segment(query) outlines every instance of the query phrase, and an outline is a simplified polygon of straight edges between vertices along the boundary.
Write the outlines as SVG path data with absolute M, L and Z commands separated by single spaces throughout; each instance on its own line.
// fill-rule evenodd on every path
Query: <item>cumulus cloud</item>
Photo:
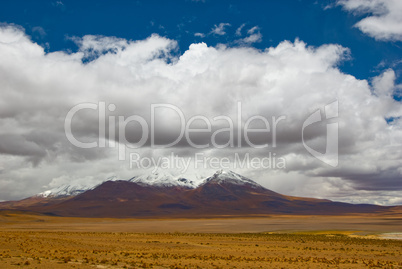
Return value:
M 113 37 L 95 36 L 73 37 L 80 49 L 72 53 L 60 51 L 45 53 L 44 49 L 29 38 L 19 26 L 3 25 L 0 29 L 0 80 L 2 86 L 0 104 L 0 200 L 21 198 L 43 191 L 43 187 L 70 181 L 97 182 L 113 175 L 127 179 L 142 172 L 130 166 L 129 160 L 119 161 L 118 146 L 129 141 L 133 144 L 140 140 L 145 131 L 138 122 L 133 121 L 120 131 L 119 117 L 126 119 L 136 114 L 150 124 L 151 104 L 169 104 L 179 109 L 187 121 L 194 116 L 201 116 L 213 123 L 210 132 L 196 132 L 189 135 L 193 144 L 211 144 L 205 148 L 195 148 L 185 137 L 169 148 L 152 148 L 149 133 L 143 146 L 129 151 L 136 152 L 143 157 L 156 158 L 167 156 L 173 153 L 182 157 L 193 157 L 196 153 L 228 159 L 233 163 L 235 154 L 262 158 L 271 153 L 286 160 L 286 166 L 281 169 L 253 169 L 245 167 L 230 168 L 258 181 L 265 186 L 287 194 L 319 197 L 325 195 L 346 201 L 348 195 L 359 193 L 361 198 L 381 203 L 394 203 L 402 187 L 401 153 L 402 127 L 400 103 L 391 98 L 396 87 L 394 70 L 390 69 L 370 81 L 359 80 L 338 70 L 338 63 L 349 59 L 349 49 L 334 44 L 312 47 L 299 40 L 286 41 L 262 51 L 247 47 L 211 47 L 204 43 L 193 44 L 181 55 L 176 56 L 177 42 L 154 34 L 145 40 L 134 41 Z M 327 165 L 310 155 L 302 144 L 302 123 L 318 109 L 325 116 L 324 107 L 337 99 L 339 104 L 339 117 L 328 121 L 339 123 L 339 166 L 334 168 Z M 164 145 L 175 140 L 181 127 L 177 112 L 167 108 L 156 111 L 155 142 Z M 249 138 L 256 145 L 270 144 L 267 148 L 257 149 L 250 146 L 244 136 L 245 121 L 256 114 L 268 119 L 271 128 L 273 118 L 286 117 L 278 124 L 276 132 L 252 133 Z M 106 147 L 84 149 L 72 145 L 66 137 L 64 126 L 66 116 L 72 107 L 85 103 L 95 104 L 96 109 L 82 109 L 71 119 L 73 136 L 79 141 L 105 143 Z M 325 151 L 327 121 L 306 127 L 304 138 L 306 143 L 319 151 Z M 228 132 L 215 135 L 219 146 L 234 141 L 232 147 L 217 148 L 211 145 L 212 132 L 229 126 L 227 119 L 238 120 L 239 100 L 241 104 L 241 125 L 235 124 L 233 138 Z M 191 128 L 206 128 L 202 120 L 192 122 Z M 199 167 L 199 173 L 208 174 L 214 170 L 210 167 Z M 262 121 L 254 121 L 251 128 L 261 128 Z M 258 28 L 250 28 L 247 35 L 258 34 Z M 105 114 L 99 114 L 102 102 L 105 106 Z M 386 121 L 386 117 L 395 117 L 391 125 Z M 101 127 L 103 121 L 107 127 L 104 133 Z
M 343 6 L 344 9 L 351 12 L 355 12 L 359 14 L 370 14 L 367 17 L 359 21 L 355 26 L 359 28 L 364 33 L 378 40 L 397 40 L 402 41 L 402 2 L 398 0 L 339 0 L 338 4 Z

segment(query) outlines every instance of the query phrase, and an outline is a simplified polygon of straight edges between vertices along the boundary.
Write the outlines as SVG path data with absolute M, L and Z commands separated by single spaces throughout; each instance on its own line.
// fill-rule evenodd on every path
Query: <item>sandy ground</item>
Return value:
M 7 212 L 0 212 L 0 268 L 173 268 L 402 268 L 402 240 L 380 239 L 381 234 L 390 238 L 401 236 L 402 230 L 402 216 L 376 216 L 370 215 L 348 216 L 269 216 L 250 218 L 178 219 L 160 219 L 156 220 L 71 218 L 65 218 Z
M 202 219 L 119 219 L 97 218 L 79 218 L 53 217 L 29 214 L 21 214 L 2 212 L 0 215 L 0 226 L 2 230 L 33 230 L 60 231 L 80 231 L 85 232 L 90 231 L 113 232 L 138 232 L 157 233 L 180 232 L 223 233 L 244 233 L 277 232 L 318 231 L 327 230 L 350 231 L 360 231 L 362 234 L 367 233 L 402 233 L 402 215 L 381 216 L 369 215 L 339 216 L 282 216 L 278 215 L 249 218 L 224 218 Z

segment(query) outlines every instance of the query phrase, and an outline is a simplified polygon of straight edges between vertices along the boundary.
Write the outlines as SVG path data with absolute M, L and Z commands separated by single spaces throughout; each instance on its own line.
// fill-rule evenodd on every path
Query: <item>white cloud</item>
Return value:
M 395 73 L 392 69 L 388 69 L 383 73 L 379 76 L 374 78 L 372 83 L 376 94 L 380 96 L 390 97 L 394 90 L 395 86 L 395 80 L 396 78 Z
M 194 36 L 204 38 L 205 36 L 205 34 L 201 33 L 195 33 Z
M 254 26 L 248 30 L 247 31 L 248 36 L 245 37 L 236 41 L 238 43 L 243 44 L 247 44 L 247 45 L 260 42 L 262 41 L 262 34 L 260 33 L 260 29 L 258 26 Z M 244 26 L 244 25 L 245 24 L 241 25 Z M 238 30 L 240 29 L 239 27 Z
M 257 32 L 259 32 L 259 27 L 257 26 L 255 26 L 251 28 L 246 32 L 249 34 L 253 34 Z
M 211 33 L 213 34 L 220 35 L 224 35 L 226 34 L 225 29 L 227 27 L 231 26 L 231 24 L 227 23 L 220 23 L 219 25 L 215 25 L 213 29 L 212 27 Z
M 378 40 L 402 40 L 402 1 L 398 0 L 338 0 L 338 4 L 344 6 L 342 7 L 348 11 L 364 14 L 369 14 L 369 16 L 359 21 L 355 26 L 359 28 L 361 31 Z
M 33 27 L 32 30 L 32 31 L 34 34 L 35 35 L 39 38 L 44 38 L 47 34 L 45 30 L 41 27 L 39 26 L 35 26 L 37 27 Z
M 247 24 L 243 23 L 241 26 L 236 29 L 236 36 L 241 36 L 242 34 L 242 30 L 245 26 Z
M 300 40 L 293 42 L 286 41 L 262 51 L 247 47 L 208 47 L 206 43 L 193 44 L 182 55 L 175 57 L 170 53 L 178 48 L 176 41 L 153 35 L 145 40 L 133 41 L 112 37 L 88 36 L 74 39 L 80 47 L 77 53 L 59 52 L 45 53 L 43 48 L 31 41 L 21 28 L 3 25 L 0 29 L 0 78 L 1 89 L 0 110 L 0 200 L 18 199 L 43 191 L 42 187 L 56 182 L 82 179 L 86 181 L 102 180 L 115 174 L 120 178 L 128 178 L 140 172 L 130 169 L 128 161 L 118 161 L 116 148 L 79 149 L 69 144 L 64 133 L 64 119 L 69 109 L 80 103 L 105 101 L 116 105 L 116 111 L 109 114 L 127 117 L 134 114 L 149 119 L 151 103 L 167 103 L 179 107 L 186 116 L 202 115 L 210 119 L 220 114 L 237 119 L 237 101 L 241 99 L 244 119 L 257 114 L 267 117 L 286 115 L 286 120 L 277 131 L 277 148 L 268 148 L 287 160 L 286 170 L 269 170 L 237 169 L 236 171 L 257 180 L 264 185 L 286 194 L 301 195 L 318 195 L 321 191 L 340 200 L 350 199 L 348 195 L 370 192 L 365 199 L 393 203 L 397 200 L 391 190 L 402 190 L 400 163 L 402 159 L 402 120 L 396 120 L 390 125 L 383 118 L 391 116 L 397 118 L 402 115 L 401 105 L 391 97 L 395 88 L 395 73 L 390 69 L 369 82 L 341 72 L 337 67 L 340 62 L 348 59 L 349 49 L 330 44 L 312 48 Z M 304 120 L 318 108 L 322 108 L 334 100 L 339 100 L 339 139 L 340 165 L 332 169 L 311 156 L 301 145 L 301 128 Z M 151 149 L 147 145 L 137 150 L 142 156 L 165 156 L 173 152 L 182 156 L 193 156 L 197 152 L 220 157 L 249 153 L 257 157 L 264 157 L 268 151 L 245 147 L 220 149 L 210 148 L 203 150 L 194 149 L 186 143 L 167 149 Z M 73 118 L 73 132 L 80 141 L 95 141 L 98 136 L 98 113 L 89 109 Z M 325 147 L 325 125 L 311 128 L 307 143 Z M 174 115 L 165 113 L 164 139 L 176 129 Z M 263 141 L 271 139 L 270 135 L 257 137 Z M 251 28 L 251 35 L 258 33 L 258 28 Z
M 243 43 L 248 44 L 257 43 L 262 41 L 262 34 L 260 33 L 255 33 L 257 34 L 252 34 L 240 40 L 242 44 Z

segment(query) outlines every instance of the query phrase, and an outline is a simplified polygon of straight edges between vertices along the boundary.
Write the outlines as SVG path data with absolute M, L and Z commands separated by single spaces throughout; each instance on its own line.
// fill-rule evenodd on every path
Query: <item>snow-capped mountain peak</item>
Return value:
M 239 185 L 247 185 L 251 186 L 255 188 L 262 188 L 262 186 L 252 180 L 251 180 L 232 171 L 228 170 L 229 171 L 222 170 L 218 170 L 214 175 L 206 179 L 204 184 L 208 182 L 213 182 L 218 184 L 227 183 Z
M 84 192 L 90 189 L 91 189 L 91 187 L 83 185 L 75 184 L 77 185 L 63 185 L 43 192 L 38 194 L 37 196 L 46 197 L 57 197 L 70 196 L 74 196 Z
M 189 179 L 182 175 L 175 175 L 168 171 L 160 170 L 156 170 L 156 171 L 146 174 L 139 175 L 132 178 L 128 181 L 143 185 L 147 185 L 161 187 L 173 187 L 177 186 L 190 188 L 194 188 L 198 186 L 197 181 Z
M 119 179 L 115 176 L 112 176 L 101 182 L 95 183 L 97 184 L 89 183 L 83 183 L 76 181 L 72 182 L 69 184 L 65 184 L 40 193 L 35 196 L 37 196 L 47 198 L 55 198 L 71 196 L 75 196 L 80 194 L 86 191 L 93 189 L 99 185 L 100 184 L 106 181 L 115 181 Z
M 128 181 L 144 186 L 165 187 L 182 187 L 194 189 L 201 185 L 205 184 L 209 182 L 220 184 L 230 183 L 231 184 L 251 186 L 253 188 L 264 188 L 255 182 L 232 171 L 219 170 L 209 177 L 203 177 L 199 175 L 185 175 L 178 173 L 171 172 L 166 170 L 159 169 L 154 171 L 133 177 L 127 180 Z M 58 198 L 62 197 L 75 196 L 95 188 L 106 181 L 113 181 L 120 180 L 115 176 L 114 176 L 106 179 L 107 180 L 92 182 L 86 182 L 74 181 L 68 184 L 66 184 L 50 189 L 38 194 L 37 196 L 47 198 Z

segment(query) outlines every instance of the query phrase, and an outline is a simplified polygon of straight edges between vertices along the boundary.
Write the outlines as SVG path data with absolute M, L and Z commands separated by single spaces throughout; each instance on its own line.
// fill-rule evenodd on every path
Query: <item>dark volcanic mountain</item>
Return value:
M 96 187 L 74 196 L 54 197 L 33 197 L 17 202 L 7 202 L 2 204 L 2 208 L 24 210 L 53 215 L 62 216 L 89 217 L 202 217 L 225 216 L 246 216 L 266 214 L 294 214 L 339 215 L 351 213 L 378 213 L 387 212 L 391 207 L 384 207 L 372 205 L 357 205 L 326 200 L 285 196 L 267 189 L 249 179 L 230 171 L 226 172 L 219 171 L 196 187 L 191 188 L 186 185 L 174 184 L 146 184 L 142 181 L 135 180 L 123 181 L 118 180 L 107 181 Z

